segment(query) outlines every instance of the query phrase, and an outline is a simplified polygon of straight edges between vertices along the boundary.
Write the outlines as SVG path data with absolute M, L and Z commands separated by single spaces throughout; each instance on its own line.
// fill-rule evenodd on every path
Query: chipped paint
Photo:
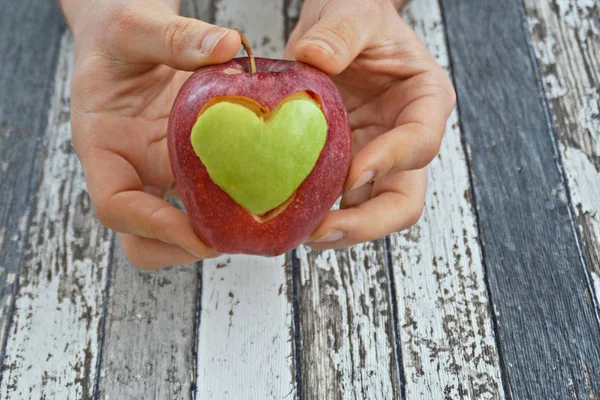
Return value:
M 97 221 L 90 209 L 81 209 L 79 199 L 86 190 L 83 173 L 79 162 L 73 153 L 64 151 L 63 143 L 70 140 L 70 128 L 68 120 L 70 79 L 72 68 L 73 39 L 67 32 L 62 39 L 49 118 L 48 128 L 43 140 L 46 153 L 42 165 L 43 180 L 35 192 L 37 196 L 29 232 L 25 261 L 19 279 L 19 291 L 16 295 L 11 334 L 7 341 L 5 363 L 0 390 L 0 398 L 92 398 L 95 381 L 95 369 L 99 347 L 105 283 L 111 236 Z M 48 356 L 55 349 L 64 349 L 60 356 Z M 24 228 L 27 221 L 24 216 L 20 222 Z
M 398 303 L 398 315 L 404 367 L 406 397 L 438 400 L 450 398 L 504 399 L 504 394 L 487 293 L 476 221 L 472 201 L 467 164 L 461 142 L 457 113 L 453 113 L 449 119 L 445 137 L 440 154 L 430 166 L 430 184 L 423 217 L 417 225 L 407 232 L 390 237 Z M 403 15 L 426 43 L 439 63 L 448 70 L 449 63 L 439 6 L 435 0 L 424 0 L 410 3 Z M 499 142 L 490 145 L 499 145 L 504 140 L 500 137 Z
M 297 251 L 300 273 L 299 302 L 302 349 L 302 394 L 307 398 L 327 398 L 333 392 L 341 398 L 393 399 L 399 396 L 399 382 L 395 354 L 387 265 L 386 250 L 382 241 L 355 246 L 347 250 L 318 252 L 302 246 Z
M 100 373 L 102 377 L 99 383 L 99 399 L 124 399 L 145 398 L 168 399 L 190 399 L 194 380 L 195 347 L 195 321 L 200 274 L 196 265 L 189 265 L 150 272 L 139 271 L 129 264 L 120 246 L 116 246 L 113 258 L 110 295 L 107 308 L 106 333 Z
M 597 297 L 600 292 L 600 4 L 594 0 L 553 0 L 549 2 L 540 2 L 533 0 L 524 0 L 533 43 L 542 74 L 545 92 L 548 99 L 554 130 L 559 140 L 559 149 L 570 195 L 583 241 L 583 246 Z M 556 96 L 556 88 L 560 88 L 560 96 Z
M 280 399 L 294 390 L 294 378 L 291 366 L 293 355 L 289 331 L 291 324 L 291 305 L 287 297 L 279 295 L 280 290 L 287 291 L 286 273 L 290 272 L 286 266 L 285 257 L 266 258 L 247 256 L 229 256 L 203 262 L 202 299 L 197 351 L 197 376 L 196 398 L 237 399 L 241 398 Z M 224 268 L 216 268 L 223 263 L 228 265 Z

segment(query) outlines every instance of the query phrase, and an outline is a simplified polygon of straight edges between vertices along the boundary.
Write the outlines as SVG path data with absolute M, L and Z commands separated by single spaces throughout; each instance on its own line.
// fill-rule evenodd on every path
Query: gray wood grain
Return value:
M 214 2 L 218 0 L 181 0 L 180 11 L 180 15 L 192 18 L 196 18 L 204 21 L 209 22 L 214 20 Z
M 559 140 L 559 150 L 576 216 L 582 236 L 586 259 L 596 286 L 597 305 L 600 292 L 600 3 L 588 0 L 544 1 L 524 0 L 533 41 L 555 132 Z
M 394 336 L 386 249 L 382 240 L 357 246 L 348 250 L 320 252 L 302 248 L 297 249 L 299 274 L 298 284 L 300 350 L 301 390 L 304 399 L 400 399 L 399 378 Z
M 395 399 L 400 397 L 399 377 L 393 328 L 390 286 L 387 276 L 387 262 L 386 249 L 382 240 L 342 251 L 316 252 L 304 247 L 297 249 L 292 257 L 294 268 L 293 279 L 295 311 L 294 321 L 296 355 L 298 362 L 296 368 L 299 397 L 307 399 L 345 399 L 350 398 Z M 285 33 L 288 37 L 298 22 L 302 0 L 286 0 L 284 4 Z
M 523 23 L 523 7 L 520 1 L 442 0 L 463 131 L 469 157 L 488 284 L 490 288 L 506 381 L 505 386 L 511 398 L 520 399 L 578 398 L 587 399 L 597 398 L 600 391 L 600 361 L 600 332 L 586 278 L 586 267 L 579 252 L 563 184 L 563 178 L 555 160 L 554 140 L 545 112 L 528 33 Z
M 193 383 L 195 378 L 194 353 L 197 298 L 199 294 L 200 270 L 196 266 L 181 266 L 155 272 L 142 272 L 130 265 L 118 245 L 113 260 L 111 282 L 99 392 L 101 399 L 191 399 Z
M 284 0 L 284 4 L 283 9 L 285 22 L 284 27 L 284 33 L 286 40 L 287 40 L 297 24 L 300 16 L 301 10 L 303 4 L 303 0 Z
M 86 191 L 82 168 L 71 146 L 69 95 L 73 65 L 73 39 L 68 31 L 63 38 L 56 70 L 54 92 L 49 108 L 49 124 L 43 139 L 43 151 L 39 153 L 42 177 L 34 189 L 34 202 L 31 222 L 25 247 L 25 258 L 19 278 L 19 289 L 15 295 L 15 304 L 10 333 L 8 338 L 0 388 L 0 398 L 13 400 L 38 398 L 89 399 L 93 396 L 97 376 L 96 369 L 102 333 L 103 310 L 108 265 L 110 260 L 110 233 L 96 219 Z
M 201 270 L 195 265 L 182 266 L 151 273 L 136 270 L 123 255 L 121 246 L 117 243 L 112 263 L 111 281 L 105 329 L 105 341 L 102 354 L 99 389 L 100 399 L 191 399 L 196 377 L 195 352 L 197 328 L 196 324 L 201 284 Z M 181 6 L 183 15 L 208 20 L 211 4 L 210 0 L 184 0 Z
M 0 240 L 0 364 L 2 359 L 6 333 L 19 272 L 23 259 L 23 249 L 32 201 L 31 182 L 37 178 L 39 163 L 37 157 L 41 138 L 47 124 L 48 107 L 60 38 L 65 27 L 55 1 L 39 2 L 33 0 L 25 0 L 3 5 L 0 16 Z
M 429 184 L 424 213 L 420 221 L 408 231 L 391 235 L 389 239 L 394 281 L 396 290 L 399 338 L 401 343 L 406 399 L 444 400 L 465 398 L 474 399 L 500 400 L 505 398 L 501 377 L 501 371 L 483 265 L 468 168 L 462 145 L 460 123 L 457 112 L 453 112 L 448 121 L 440 153 L 429 166 Z M 449 72 L 450 63 L 441 12 L 438 0 L 419 0 L 408 3 L 402 13 L 405 20 L 423 40 L 439 64 Z

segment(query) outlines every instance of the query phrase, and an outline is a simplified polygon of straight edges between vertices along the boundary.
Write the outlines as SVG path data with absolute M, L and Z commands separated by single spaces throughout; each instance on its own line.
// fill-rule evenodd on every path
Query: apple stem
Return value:
M 250 43 L 243 33 L 242 33 L 240 29 L 236 28 L 235 27 L 235 31 L 239 34 L 241 39 L 242 45 L 247 54 L 249 59 L 250 69 L 250 73 L 256 73 L 256 69 L 255 60 L 253 53 L 253 51 Z

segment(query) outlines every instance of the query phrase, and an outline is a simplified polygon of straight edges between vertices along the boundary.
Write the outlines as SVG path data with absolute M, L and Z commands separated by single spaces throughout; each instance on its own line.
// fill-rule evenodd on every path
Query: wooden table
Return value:
M 268 259 L 233 256 L 153 273 L 138 272 L 125 260 L 113 234 L 96 222 L 80 167 L 70 145 L 69 96 L 73 43 L 54 1 L 4 1 L 0 18 L 0 287 L 1 399 L 425 399 L 600 399 L 600 76 L 600 4 L 593 0 L 416 0 L 402 13 L 454 78 L 459 106 L 450 119 L 441 153 L 432 165 L 425 216 L 412 230 L 344 251 L 319 253 L 302 248 L 284 257 Z M 220 24 L 244 28 L 260 56 L 281 56 L 286 37 L 298 19 L 300 0 L 191 0 L 184 3 L 185 13 Z

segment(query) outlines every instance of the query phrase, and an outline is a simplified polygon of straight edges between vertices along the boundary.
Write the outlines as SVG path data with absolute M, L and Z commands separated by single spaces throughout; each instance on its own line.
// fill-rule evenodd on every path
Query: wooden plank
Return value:
M 287 267 L 285 257 L 267 258 L 244 256 L 226 256 L 219 259 L 204 262 L 202 300 L 198 344 L 198 374 L 196 399 L 293 399 L 295 395 L 291 329 L 291 308 L 288 296 L 289 285 L 286 280 Z
M 545 2 L 524 0 L 533 41 L 555 132 L 559 140 L 559 149 L 574 209 L 581 234 L 585 256 L 595 284 L 596 304 L 600 293 L 600 4 L 592 0 L 556 0 Z
M 298 249 L 299 275 L 298 289 L 299 305 L 299 328 L 301 344 L 301 391 L 304 399 L 346 399 L 350 398 L 371 399 L 400 399 L 399 376 L 397 366 L 387 268 L 387 256 L 383 240 L 356 246 L 348 250 L 319 252 L 304 248 Z
M 202 303 L 198 336 L 197 387 L 195 394 L 198 399 L 290 399 L 295 398 L 293 342 L 291 316 L 290 286 L 288 280 L 290 269 L 285 257 L 266 258 L 243 256 L 225 257 L 214 260 L 208 260 L 203 263 Z M 284 27 L 283 0 L 256 0 L 249 8 L 246 3 L 233 0 L 221 0 L 216 2 L 215 23 L 224 26 L 241 28 L 251 42 L 257 56 L 281 57 L 284 46 Z
M 190 399 L 194 382 L 196 310 L 200 278 L 199 268 L 192 265 L 172 268 L 154 272 L 139 271 L 129 264 L 119 245 L 113 259 L 110 295 L 106 325 L 106 336 L 101 367 L 99 390 L 101 399 Z
M 586 267 L 583 263 L 565 195 L 561 173 L 555 160 L 554 140 L 546 115 L 540 85 L 525 25 L 521 1 L 442 0 L 452 64 L 459 101 L 461 120 L 470 162 L 486 271 L 497 323 L 498 338 L 509 392 L 515 399 L 548 398 L 594 398 L 600 391 L 600 358 L 600 331 L 586 278 Z
M 306 247 L 297 249 L 293 279 L 298 303 L 297 310 L 298 336 L 296 340 L 300 352 L 299 375 L 301 399 L 342 399 L 351 398 L 390 399 L 400 398 L 399 376 L 393 328 L 391 300 L 389 290 L 390 284 L 387 274 L 387 255 L 383 240 L 354 247 L 350 250 L 318 252 Z M 289 0 L 286 4 L 286 32 L 291 34 L 300 14 L 301 1 Z
M 298 376 L 300 398 L 313 399 L 346 399 L 350 398 L 387 399 L 401 399 L 400 379 L 394 333 L 386 248 L 383 240 L 356 246 L 348 250 L 319 252 L 303 246 L 295 252 L 293 283 L 297 303 L 296 314 L 297 332 L 296 343 L 299 355 Z M 286 35 L 290 34 L 298 21 L 302 4 L 302 0 L 287 0 L 286 5 Z
M 189 265 L 149 273 L 136 270 L 126 259 L 118 244 L 112 260 L 110 295 L 108 301 L 105 342 L 102 354 L 99 389 L 100 399 L 190 399 L 195 381 L 196 314 L 199 303 L 201 276 L 199 266 Z M 182 2 L 182 14 L 209 20 L 210 0 L 187 0 Z
M 203 21 L 211 21 L 213 17 L 212 15 L 213 5 L 214 0 L 181 0 L 180 11 L 180 15 L 188 17 L 195 18 L 199 19 Z
M 95 389 L 97 356 L 102 332 L 103 307 L 108 263 L 110 259 L 111 235 L 96 219 L 86 191 L 83 172 L 71 145 L 69 115 L 69 97 L 73 50 L 72 36 L 67 32 L 62 40 L 55 81 L 54 95 L 50 107 L 49 122 L 43 144 L 45 151 L 41 156 L 43 179 L 35 189 L 36 199 L 26 249 L 26 257 L 19 279 L 19 289 L 16 295 L 15 311 L 7 344 L 0 388 L 0 399 L 58 398 L 91 398 Z
M 51 92 L 60 39 L 64 26 L 56 2 L 38 2 L 34 0 L 26 0 L 5 6 L 0 15 L 0 96 L 0 365 L 2 361 L 4 346 L 20 268 L 23 261 L 23 246 L 25 242 L 32 204 L 31 187 L 32 178 L 39 173 L 38 153 L 40 144 L 39 140 L 45 130 L 48 119 L 47 109 Z
M 439 400 L 453 398 L 504 399 L 503 385 L 485 280 L 475 214 L 472 200 L 468 168 L 462 145 L 458 116 L 455 111 L 450 117 L 441 151 L 430 167 L 429 186 L 424 214 L 420 222 L 407 232 L 390 236 L 394 280 L 398 302 L 398 322 L 402 353 L 406 398 Z M 409 3 L 403 12 L 403 17 L 416 31 L 426 44 L 440 65 L 449 70 L 449 60 L 440 8 L 437 0 L 422 0 Z
M 298 22 L 300 16 L 303 0 L 284 0 L 284 14 L 285 18 L 284 25 L 284 33 L 286 40 L 287 40 L 296 26 Z

